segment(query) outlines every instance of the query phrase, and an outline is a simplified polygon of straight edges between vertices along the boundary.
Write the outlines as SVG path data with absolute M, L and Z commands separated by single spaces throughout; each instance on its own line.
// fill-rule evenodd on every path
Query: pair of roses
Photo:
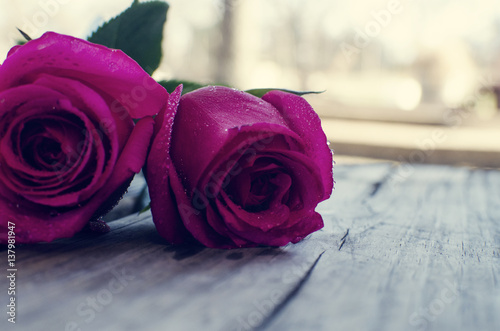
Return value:
M 209 247 L 229 248 L 262 245 L 278 246 L 298 241 L 323 226 L 321 216 L 313 210 L 319 202 L 329 197 L 333 188 L 332 157 L 318 117 L 302 97 L 279 91 L 272 91 L 259 98 L 247 93 L 224 87 L 206 87 L 181 96 L 182 85 L 170 94 L 147 74 L 137 63 L 122 52 L 72 37 L 49 32 L 39 38 L 12 49 L 0 69 L 0 242 L 7 243 L 8 222 L 15 223 L 16 242 L 33 243 L 73 236 L 91 220 L 99 217 L 113 207 L 126 190 L 134 175 L 144 167 L 150 195 L 153 220 L 159 233 L 171 243 L 183 243 L 195 240 Z

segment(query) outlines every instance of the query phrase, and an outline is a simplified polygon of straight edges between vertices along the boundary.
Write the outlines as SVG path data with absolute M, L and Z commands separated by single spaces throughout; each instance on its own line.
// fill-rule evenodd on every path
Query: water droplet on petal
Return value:
M 117 63 L 112 62 L 110 63 L 108 64 L 110 65 L 108 65 L 111 72 L 113 72 L 118 70 L 118 68 L 116 64 Z

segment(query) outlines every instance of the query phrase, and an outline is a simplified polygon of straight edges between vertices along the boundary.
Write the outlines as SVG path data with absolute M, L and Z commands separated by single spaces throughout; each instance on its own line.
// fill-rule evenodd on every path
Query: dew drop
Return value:
M 52 211 L 51 210 L 49 214 L 51 217 L 55 217 L 59 215 L 59 213 L 57 211 L 53 210 Z
M 118 69 L 117 65 L 115 64 L 117 63 L 111 62 L 108 66 L 111 72 L 117 71 Z
M 84 45 L 84 44 L 77 40 L 73 40 L 71 43 L 71 48 L 72 52 L 77 53 L 81 52 L 85 46 Z

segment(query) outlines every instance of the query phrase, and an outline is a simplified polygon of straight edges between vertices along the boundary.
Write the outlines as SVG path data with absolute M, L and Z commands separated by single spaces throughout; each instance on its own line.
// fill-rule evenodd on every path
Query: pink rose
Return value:
M 109 210 L 126 189 L 132 178 L 143 166 L 153 130 L 152 116 L 165 107 L 169 94 L 149 76 L 137 63 L 120 51 L 111 49 L 68 36 L 49 32 L 37 39 L 11 49 L 0 70 L 0 242 L 7 242 L 8 222 L 15 223 L 16 243 L 27 243 L 49 241 L 63 237 L 70 237 L 78 231 L 90 220 Z M 135 126 L 133 119 L 140 119 Z
M 328 198 L 333 190 L 332 155 L 318 117 L 309 104 L 302 97 L 279 91 L 269 92 L 261 99 L 247 93 L 224 87 L 207 87 L 180 96 L 181 87 L 171 94 L 168 107 L 155 118 L 155 130 L 152 146 L 146 165 L 146 175 L 149 186 L 153 219 L 160 234 L 171 243 L 183 243 L 195 239 L 205 246 L 217 248 L 246 247 L 260 245 L 282 246 L 290 242 L 296 243 L 309 234 L 323 227 L 322 217 L 314 211 L 318 203 Z

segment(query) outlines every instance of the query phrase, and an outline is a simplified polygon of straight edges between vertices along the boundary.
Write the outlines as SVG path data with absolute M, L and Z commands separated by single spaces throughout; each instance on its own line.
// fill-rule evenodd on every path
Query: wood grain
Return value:
M 0 323 L 2 330 L 220 330 L 500 330 L 500 172 L 438 166 L 374 164 L 353 166 L 340 166 L 335 169 L 336 189 L 331 199 L 321 204 L 318 209 L 325 219 L 325 228 L 297 244 L 279 248 L 220 250 L 189 246 L 174 247 L 167 244 L 157 235 L 149 213 L 129 216 L 110 223 L 112 232 L 102 235 L 82 233 L 73 238 L 47 244 L 27 245 L 17 248 L 18 319 L 15 327 L 7 325 L 5 316 Z M 1 283 L 2 299 L 6 291 L 5 281 Z
M 351 183 L 339 180 L 336 196 L 328 202 L 334 212 L 330 218 L 334 233 L 349 227 L 349 235 L 341 250 L 329 250 L 322 256 L 310 278 L 295 300 L 264 328 L 270 330 L 441 330 L 500 330 L 500 290 L 500 174 L 496 172 L 432 166 L 418 166 L 406 177 L 397 182 L 392 178 L 401 169 L 393 168 L 371 194 L 346 206 L 339 198 L 343 189 L 350 190 Z M 345 217 L 344 207 L 351 211 L 349 217 Z M 360 167 L 369 171 L 370 167 Z M 315 303 L 311 310 L 311 302 Z

